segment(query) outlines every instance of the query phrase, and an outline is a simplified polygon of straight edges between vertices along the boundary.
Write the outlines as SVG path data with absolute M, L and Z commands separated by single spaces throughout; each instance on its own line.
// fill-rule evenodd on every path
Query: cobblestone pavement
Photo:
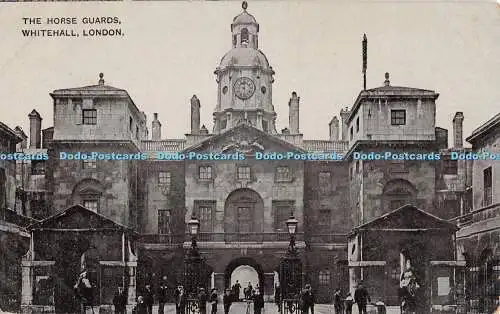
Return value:
M 335 314 L 334 310 L 333 305 L 323 304 L 317 304 L 315 307 L 315 314 Z M 239 303 L 234 303 L 231 307 L 230 314 L 246 314 L 246 304 L 242 302 L 237 302 Z M 266 303 L 262 314 L 278 314 L 277 307 L 272 303 Z M 175 314 L 175 306 L 170 304 L 165 306 L 165 314 Z M 399 314 L 400 312 L 397 307 L 389 307 L 387 310 L 387 314 Z M 223 309 L 221 304 L 219 304 L 217 314 L 223 314 Z M 153 307 L 153 314 L 157 314 L 158 306 Z M 358 314 L 356 306 L 353 306 L 353 314 Z M 207 314 L 210 314 L 210 305 L 207 305 Z M 372 309 L 367 313 L 376 313 L 376 309 Z M 253 314 L 253 310 L 252 312 L 249 314 Z

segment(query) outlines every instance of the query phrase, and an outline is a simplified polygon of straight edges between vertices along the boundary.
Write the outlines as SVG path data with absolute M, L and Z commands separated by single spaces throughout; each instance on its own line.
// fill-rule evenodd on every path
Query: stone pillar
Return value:
M 28 115 L 30 122 L 30 144 L 29 148 L 41 148 L 41 125 L 42 119 L 39 113 L 35 110 L 34 110 Z
M 21 303 L 21 307 L 33 305 L 33 280 L 34 282 L 33 273 L 32 256 L 31 251 L 27 251 L 29 252 L 22 258 L 22 282 Z
M 464 116 L 462 112 L 456 112 L 452 122 L 453 122 L 453 130 L 454 144 L 454 148 L 462 148 L 463 146 L 463 124 Z
M 201 108 L 200 102 L 196 95 L 193 95 L 190 101 L 191 103 L 191 134 L 193 135 L 198 134 L 198 133 L 200 129 L 200 106 Z
M 339 138 L 339 121 L 337 117 L 335 115 L 330 122 L 329 125 L 329 140 L 332 141 L 337 141 Z
M 137 261 L 137 256 L 132 252 L 130 240 L 127 240 L 128 252 L 128 262 L 126 263 L 126 267 L 128 271 L 129 281 L 128 279 L 127 296 L 127 313 L 132 313 L 132 309 L 133 309 L 136 303 L 136 283 Z
M 269 302 L 274 301 L 274 273 L 264 273 L 264 287 L 263 285 L 264 293 L 264 301 Z
M 159 120 L 158 119 L 158 113 L 154 113 L 154 119 L 152 122 L 152 140 L 157 141 L 161 140 L 161 124 Z
M 225 290 L 224 273 L 214 273 L 214 288 L 216 288 L 219 296 L 219 298 L 222 302 L 222 298 Z
M 292 92 L 292 96 L 289 101 L 289 127 L 292 134 L 299 134 L 299 105 L 300 97 L 298 97 L 296 92 Z

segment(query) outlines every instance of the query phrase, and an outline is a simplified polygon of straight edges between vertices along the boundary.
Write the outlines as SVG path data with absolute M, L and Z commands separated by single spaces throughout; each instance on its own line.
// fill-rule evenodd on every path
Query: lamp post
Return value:
M 297 251 L 295 244 L 298 222 L 298 221 L 292 214 L 286 222 L 287 230 L 290 236 L 290 240 L 286 254 L 280 261 L 280 271 L 279 275 L 280 279 L 280 285 L 282 302 L 281 303 L 282 313 L 286 314 L 289 313 L 298 313 L 299 297 L 302 284 L 302 264 Z
M 186 255 L 185 260 L 184 285 L 187 296 L 193 298 L 197 295 L 197 288 L 200 286 L 202 274 L 202 260 L 197 246 L 196 237 L 198 233 L 200 223 L 198 219 L 193 216 L 188 223 L 188 230 L 191 237 L 191 245 Z

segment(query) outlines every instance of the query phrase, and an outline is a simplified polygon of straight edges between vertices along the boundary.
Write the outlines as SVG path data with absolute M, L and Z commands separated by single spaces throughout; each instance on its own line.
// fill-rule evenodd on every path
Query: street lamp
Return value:
M 198 219 L 194 216 L 193 215 L 188 223 L 188 226 L 189 232 L 191 236 L 191 248 L 193 251 L 197 250 L 196 236 L 197 236 L 199 229 L 200 223 Z
M 297 230 L 298 220 L 294 217 L 292 212 L 292 214 L 286 222 L 288 232 L 290 236 L 290 241 L 288 249 L 288 253 L 291 254 L 296 254 L 297 252 L 295 246 L 295 235 Z

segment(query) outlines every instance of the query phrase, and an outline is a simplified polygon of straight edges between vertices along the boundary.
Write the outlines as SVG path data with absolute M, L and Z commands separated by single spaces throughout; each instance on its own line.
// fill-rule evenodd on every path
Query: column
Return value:
M 217 290 L 218 296 L 219 294 L 219 298 L 221 301 L 225 290 L 224 273 L 214 273 L 214 286 Z
M 33 264 L 31 258 L 31 251 L 27 251 L 29 252 L 22 258 L 22 284 L 21 305 L 23 306 L 28 305 L 32 305 L 33 301 Z
M 127 313 L 131 313 L 136 303 L 136 280 L 137 260 L 137 256 L 132 252 L 131 243 L 130 239 L 127 240 L 128 256 L 128 261 L 126 264 L 126 268 L 128 272 L 129 277 L 127 291 Z
M 264 299 L 266 302 L 269 301 L 274 301 L 274 273 L 264 273 L 264 281 L 263 285 L 264 291 Z

